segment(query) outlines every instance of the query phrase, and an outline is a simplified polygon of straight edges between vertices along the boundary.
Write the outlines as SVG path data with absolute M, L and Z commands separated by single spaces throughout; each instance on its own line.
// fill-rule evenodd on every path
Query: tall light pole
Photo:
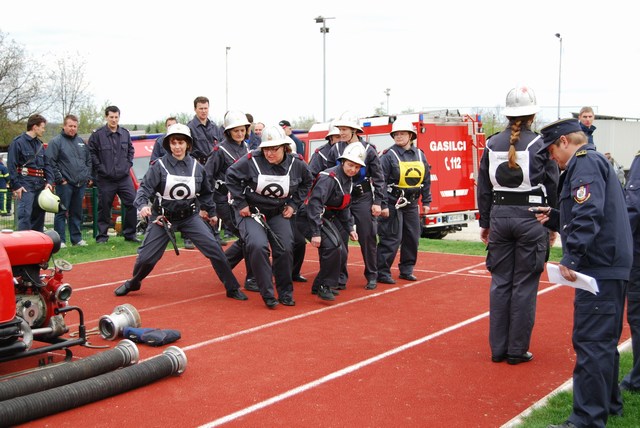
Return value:
M 225 59 L 225 114 L 228 110 L 228 55 L 231 48 L 231 47 L 227 46 L 226 48 Z
M 336 19 L 332 17 L 327 17 L 319 16 L 315 18 L 315 22 L 323 24 L 319 31 L 323 34 L 323 122 L 327 121 L 326 120 L 326 35 L 329 31 L 329 29 L 326 25 L 326 19 Z
M 561 94 L 561 80 L 562 58 L 562 38 L 560 33 L 556 33 L 555 35 L 559 40 L 559 61 L 558 92 L 558 102 L 557 111 L 558 119 L 560 119 Z
M 386 112 L 388 116 L 389 114 L 389 102 L 390 92 L 390 88 L 387 88 L 384 92 L 387 98 L 387 105 Z

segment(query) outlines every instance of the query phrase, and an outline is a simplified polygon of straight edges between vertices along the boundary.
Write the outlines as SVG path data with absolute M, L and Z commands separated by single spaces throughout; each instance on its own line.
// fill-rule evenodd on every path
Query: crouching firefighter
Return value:
M 162 145 L 168 153 L 153 163 L 145 175 L 134 202 L 142 217 L 151 217 L 133 269 L 133 277 L 115 290 L 116 296 L 126 296 L 129 292 L 139 290 L 143 279 L 150 274 L 156 264 L 162 257 L 170 240 L 178 254 L 175 242 L 175 231 L 183 232 L 190 237 L 198 250 L 209 259 L 215 272 L 226 288 L 227 297 L 239 300 L 247 300 L 247 296 L 242 292 L 220 245 L 215 238 L 209 225 L 215 225 L 217 221 L 213 192 L 210 182 L 206 177 L 204 167 L 188 154 L 192 147 L 192 140 L 189 128 L 181 124 L 174 124 L 169 128 Z M 148 206 L 151 195 L 156 195 L 153 207 Z
M 293 229 L 291 225 L 291 218 L 299 208 L 308 192 L 313 180 L 306 163 L 301 156 L 292 154 L 290 146 L 291 139 L 286 136 L 281 126 L 268 126 L 263 132 L 260 146 L 230 166 L 226 174 L 226 183 L 233 200 L 233 209 L 237 227 L 245 246 L 245 255 L 251 267 L 265 305 L 271 310 L 279 304 L 294 306 L 292 279 L 293 241 Z M 278 297 L 276 301 L 272 279 L 274 279 Z
M 348 276 L 347 271 L 348 240 L 357 241 L 358 237 L 356 232 L 354 219 L 349 208 L 353 186 L 353 179 L 365 165 L 366 150 L 361 144 L 352 144 L 347 147 L 339 158 L 339 164 L 318 174 L 303 206 L 300 210 L 298 225 L 305 236 L 318 251 L 320 268 L 312 286 L 312 293 L 317 295 L 323 300 L 333 300 L 338 293 L 337 289 L 345 289 Z
M 400 252 L 399 263 L 399 279 L 414 281 L 418 280 L 413 271 L 417 260 L 419 241 L 421 233 L 420 215 L 427 215 L 430 209 L 431 197 L 430 167 L 424 153 L 415 143 L 417 136 L 412 123 L 408 121 L 398 120 L 393 125 L 390 135 L 394 140 L 394 144 L 380 156 L 380 160 L 387 188 L 382 205 L 381 221 L 378 228 L 379 236 L 377 252 L 378 283 L 395 284 L 390 271 L 399 248 Z M 422 202 L 422 213 L 418 204 L 420 198 Z

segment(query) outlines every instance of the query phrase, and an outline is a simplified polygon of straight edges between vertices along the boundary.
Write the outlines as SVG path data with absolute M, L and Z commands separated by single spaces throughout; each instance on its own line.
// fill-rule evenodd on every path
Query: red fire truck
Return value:
M 479 116 L 461 115 L 458 111 L 440 110 L 436 111 L 393 116 L 383 116 L 362 118 L 359 122 L 363 129 L 362 137 L 376 148 L 380 153 L 395 143 L 390 135 L 393 122 L 398 119 L 409 120 L 414 124 L 417 131 L 417 144 L 424 152 L 431 167 L 431 186 L 432 200 L 430 213 L 422 218 L 423 229 L 421 236 L 434 239 L 441 239 L 449 233 L 461 230 L 470 222 L 478 219 L 476 192 L 476 183 L 479 162 L 485 145 L 485 138 Z M 307 160 L 314 153 L 315 149 L 326 143 L 325 137 L 329 129 L 330 123 L 319 123 L 312 126 L 308 133 Z

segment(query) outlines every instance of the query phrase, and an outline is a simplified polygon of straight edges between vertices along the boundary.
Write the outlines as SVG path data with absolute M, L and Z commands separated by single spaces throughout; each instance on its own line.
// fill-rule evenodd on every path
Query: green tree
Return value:
M 99 109 L 88 100 L 84 100 L 86 101 L 80 106 L 75 114 L 79 117 L 78 132 L 80 134 L 89 134 L 96 129 L 103 125 L 104 118 L 103 111 Z
M 300 129 L 309 130 L 314 123 L 316 123 L 316 119 L 312 116 L 310 117 L 300 117 L 292 122 L 292 128 L 296 129 Z

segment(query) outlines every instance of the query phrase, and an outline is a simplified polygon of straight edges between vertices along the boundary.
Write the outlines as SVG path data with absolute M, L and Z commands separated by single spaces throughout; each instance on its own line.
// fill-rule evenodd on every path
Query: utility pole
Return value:
M 390 90 L 392 89 L 388 88 L 384 91 L 384 92 L 387 98 L 386 114 L 389 115 L 389 104 Z
M 319 16 L 315 18 L 315 22 L 323 24 L 319 31 L 323 34 L 323 122 L 327 121 L 326 120 L 326 35 L 329 31 L 329 27 L 326 26 L 326 20 L 336 18 Z
M 228 100 L 229 102 L 228 95 L 228 57 L 231 47 L 227 46 L 226 48 L 225 63 L 225 115 L 228 110 Z

